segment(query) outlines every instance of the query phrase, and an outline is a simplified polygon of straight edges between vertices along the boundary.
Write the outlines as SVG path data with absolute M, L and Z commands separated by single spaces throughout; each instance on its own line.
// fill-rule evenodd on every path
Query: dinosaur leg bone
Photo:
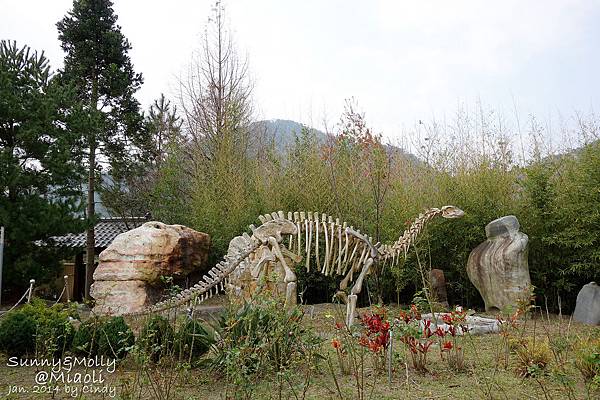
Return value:
M 351 279 L 352 272 L 352 268 L 351 266 L 350 270 L 344 278 L 340 283 L 339 287 L 340 289 L 340 291 L 344 291 L 348 286 L 349 283 Z
M 287 264 L 285 260 L 278 242 L 274 237 L 269 237 L 268 241 L 271 246 L 273 252 L 278 259 L 281 263 L 285 271 L 285 276 L 284 280 L 285 284 L 296 281 L 296 276 L 294 272 L 290 268 Z
M 253 278 L 258 278 L 265 264 L 276 260 L 276 256 L 270 251 L 266 248 L 260 260 L 252 267 L 250 271 Z
M 351 290 L 351 293 L 354 295 L 360 293 L 364 279 L 369 271 L 370 268 L 373 263 L 373 259 L 369 257 L 370 258 L 367 258 L 365 262 L 362 270 L 354 285 Z
M 336 298 L 337 298 L 347 305 L 348 303 L 348 296 L 345 291 L 339 290 L 333 295 L 332 302 L 334 302 Z
M 288 282 L 286 288 L 286 293 L 285 306 L 288 307 L 292 307 L 296 305 L 297 303 L 297 288 L 296 290 L 297 285 L 296 282 Z
M 301 260 L 302 262 L 302 256 L 299 255 L 294 253 L 288 249 L 284 247 L 281 247 L 280 249 L 283 255 L 287 256 L 295 263 L 299 263 Z
M 353 325 L 354 320 L 354 316 L 356 308 L 357 296 L 356 294 L 351 294 L 348 298 L 347 308 L 346 315 L 346 325 L 349 327 Z

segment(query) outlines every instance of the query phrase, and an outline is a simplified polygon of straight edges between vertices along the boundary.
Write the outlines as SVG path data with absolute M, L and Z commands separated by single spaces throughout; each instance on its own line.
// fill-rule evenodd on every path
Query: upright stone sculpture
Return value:
M 530 278 L 528 264 L 528 237 L 523 233 L 519 232 L 520 224 L 515 216 L 510 215 L 495 220 L 489 223 L 485 228 L 487 240 L 474 249 L 470 254 L 467 265 L 467 271 L 469 278 L 484 299 L 486 311 L 501 310 L 508 306 L 516 306 L 519 300 L 524 300 L 529 296 Z
M 93 275 L 94 281 L 90 293 L 95 300 L 94 312 L 100 315 L 117 315 L 139 311 L 154 302 L 158 293 L 157 287 L 163 275 L 183 277 L 206 266 L 210 244 L 210 238 L 208 234 L 196 231 L 181 225 L 169 225 L 159 222 L 147 222 L 140 227 L 118 235 L 109 246 L 99 256 L 99 264 Z
M 578 294 L 576 302 L 576 307 L 573 316 L 573 320 L 583 323 L 593 325 L 600 325 L 600 286 L 595 283 L 597 282 L 590 282 L 582 287 L 582 288 Z

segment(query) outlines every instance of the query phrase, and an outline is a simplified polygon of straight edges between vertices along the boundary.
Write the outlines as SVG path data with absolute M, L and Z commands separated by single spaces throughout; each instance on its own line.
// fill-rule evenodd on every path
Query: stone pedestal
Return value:
M 501 310 L 509 306 L 515 307 L 520 300 L 525 300 L 529 295 L 530 279 L 528 267 L 528 236 L 518 231 L 520 226 L 516 216 L 505 216 L 489 223 L 485 228 L 487 239 L 472 251 L 469 257 L 467 265 L 467 272 L 470 280 L 478 290 L 484 300 L 486 311 Z

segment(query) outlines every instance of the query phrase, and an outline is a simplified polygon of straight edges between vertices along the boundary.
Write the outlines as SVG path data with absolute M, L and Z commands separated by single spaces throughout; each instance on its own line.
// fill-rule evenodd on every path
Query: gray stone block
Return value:
M 519 232 L 520 224 L 517 218 L 513 215 L 508 215 L 494 220 L 487 224 L 485 228 L 486 236 L 489 239 L 500 236 L 505 235 L 513 236 L 514 234 Z
M 583 323 L 593 325 L 600 325 L 600 287 L 594 282 L 590 282 L 582 287 L 577 297 L 575 311 L 573 315 L 573 320 Z

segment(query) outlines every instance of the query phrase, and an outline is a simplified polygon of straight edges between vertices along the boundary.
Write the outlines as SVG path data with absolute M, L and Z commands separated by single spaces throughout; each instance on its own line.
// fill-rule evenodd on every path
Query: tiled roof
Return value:
M 118 235 L 140 226 L 149 220 L 144 217 L 137 218 L 103 218 L 94 226 L 95 234 L 95 248 L 106 248 L 114 239 Z M 85 231 L 77 234 L 69 234 L 62 236 L 56 236 L 50 238 L 56 246 L 62 247 L 85 248 L 86 244 L 87 233 Z

